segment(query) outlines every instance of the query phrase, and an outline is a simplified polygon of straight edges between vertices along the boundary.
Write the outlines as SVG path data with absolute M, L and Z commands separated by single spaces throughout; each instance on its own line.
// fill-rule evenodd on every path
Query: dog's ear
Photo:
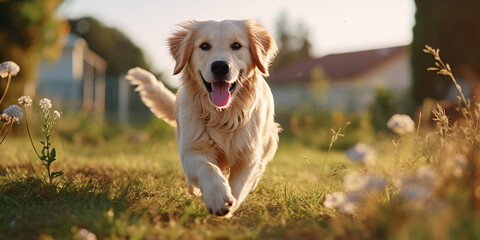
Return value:
M 278 51 L 278 47 L 274 39 L 264 27 L 258 23 L 252 20 L 246 20 L 249 36 L 249 40 L 250 50 L 253 62 L 255 67 L 266 76 L 270 75 L 268 69 L 271 63 L 274 59 Z
M 196 23 L 193 21 L 189 21 L 191 22 L 186 22 L 179 25 L 183 28 L 173 33 L 173 36 L 168 39 L 169 46 L 171 54 L 175 61 L 174 75 L 180 73 L 183 69 L 191 56 L 193 49 L 193 36 L 194 34 L 192 30 L 189 26 Z

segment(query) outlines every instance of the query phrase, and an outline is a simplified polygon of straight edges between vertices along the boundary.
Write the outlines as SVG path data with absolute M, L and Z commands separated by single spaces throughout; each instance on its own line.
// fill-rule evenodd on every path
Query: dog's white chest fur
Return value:
M 247 151 L 252 152 L 255 148 L 255 143 L 258 143 L 258 139 L 255 139 L 257 135 L 256 133 L 257 131 L 252 123 L 248 123 L 239 129 L 234 130 L 229 132 L 225 132 L 214 127 L 207 127 L 208 134 L 219 149 L 224 153 L 229 165 L 234 165 L 238 160 L 239 162 L 238 156 L 242 156 L 242 153 Z

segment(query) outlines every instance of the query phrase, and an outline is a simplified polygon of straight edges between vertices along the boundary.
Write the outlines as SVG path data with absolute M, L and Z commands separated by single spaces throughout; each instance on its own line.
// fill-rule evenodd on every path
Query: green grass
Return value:
M 45 170 L 30 147 L 27 137 L 23 134 L 11 135 L 0 147 L 0 239 L 78 239 L 77 233 L 81 229 L 87 229 L 101 239 L 269 239 L 454 239 L 472 239 L 480 237 L 480 223 L 475 214 L 475 198 L 471 190 L 476 185 L 469 179 L 475 179 L 475 172 L 440 189 L 439 195 L 443 198 L 438 209 L 415 209 L 405 204 L 397 197 L 395 188 L 389 185 L 382 194 L 369 196 L 356 214 L 350 215 L 323 206 L 326 194 L 342 190 L 343 177 L 350 172 L 375 172 L 390 180 L 397 170 L 413 170 L 416 166 L 429 164 L 431 157 L 418 150 L 424 149 L 434 155 L 436 149 L 431 146 L 424 146 L 413 136 L 402 143 L 398 148 L 399 167 L 395 168 L 395 148 L 389 140 L 373 142 L 378 152 L 377 164 L 367 169 L 359 164 L 350 162 L 343 152 L 329 152 L 322 179 L 322 166 L 327 153 L 317 147 L 298 142 L 292 137 L 282 136 L 276 157 L 269 165 L 259 185 L 248 197 L 231 219 L 216 218 L 208 214 L 201 200 L 188 194 L 177 152 L 173 131 L 155 121 L 146 127 L 146 132 L 136 129 L 116 129 L 113 134 L 109 129 L 95 134 L 94 130 L 102 127 L 87 125 L 68 128 L 59 124 L 60 131 L 53 136 L 52 141 L 58 152 L 58 160 L 52 165 L 53 171 L 64 170 L 63 180 L 56 180 L 56 186 L 46 185 Z
M 476 141 L 462 135 L 461 127 L 452 127 L 443 139 L 434 132 L 408 135 L 403 142 L 395 136 L 398 147 L 393 146 L 391 135 L 384 136 L 371 143 L 377 151 L 377 164 L 367 167 L 349 161 L 343 151 L 336 151 L 336 146 L 347 138 L 352 141 L 351 132 L 362 132 L 357 129 L 347 129 L 334 145 L 332 152 L 328 153 L 318 145 L 306 144 L 287 132 L 281 135 L 279 148 L 274 160 L 270 162 L 260 184 L 248 197 L 231 219 L 217 218 L 208 214 L 201 200 L 188 194 L 179 160 L 173 129 L 156 120 L 140 129 L 109 126 L 101 121 L 73 120 L 67 116 L 59 121 L 58 132 L 51 138 L 58 154 L 51 171 L 64 171 L 63 179 L 57 179 L 54 186 L 47 184 L 44 168 L 36 157 L 20 124 L 17 134 L 9 136 L 0 148 L 0 239 L 78 239 L 79 230 L 86 229 L 96 235 L 98 239 L 385 239 L 478 239 L 480 235 L 480 174 L 476 171 L 478 146 L 473 145 Z M 368 194 L 354 214 L 346 214 L 337 209 L 330 209 L 323 206 L 327 194 L 343 191 L 343 177 L 351 172 L 374 173 L 385 178 L 389 183 L 383 192 Z M 435 190 L 436 199 L 426 201 L 422 208 L 413 207 L 402 200 L 392 183 L 396 174 L 403 171 L 414 172 L 418 166 L 428 166 L 436 170 L 440 180 Z M 456 152 L 464 153 L 471 163 L 462 178 L 452 178 L 442 164 Z M 322 167 L 326 158 L 326 164 L 322 174 Z M 38 141 L 39 136 L 34 136 L 34 141 Z
M 78 229 L 85 228 L 94 233 L 101 239 L 142 239 L 150 237 L 185 238 L 195 237 L 206 238 L 289 238 L 318 236 L 327 228 L 329 218 L 322 205 L 325 192 L 333 190 L 318 180 L 325 152 L 289 142 L 281 145 L 274 161 L 270 163 L 261 182 L 236 213 L 232 219 L 223 219 L 210 216 L 206 211 L 201 200 L 187 193 L 173 135 L 160 139 L 140 142 L 127 133 L 98 145 L 78 144 L 58 138 L 53 140 L 58 152 L 58 159 L 52 166 L 54 170 L 65 171 L 64 181 L 57 180 L 57 187 L 45 184 L 44 170 L 28 144 L 28 139 L 23 136 L 11 136 L 1 145 L 0 172 L 0 239 L 34 239 L 50 237 L 57 239 L 75 238 Z M 346 157 L 341 153 L 332 152 L 326 165 L 333 166 L 347 163 Z M 332 182 L 341 182 L 340 178 L 331 178 Z

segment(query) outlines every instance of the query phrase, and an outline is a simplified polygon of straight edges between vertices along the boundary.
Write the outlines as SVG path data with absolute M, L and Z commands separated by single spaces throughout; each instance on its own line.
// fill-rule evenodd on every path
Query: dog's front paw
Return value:
M 236 201 L 232 194 L 231 195 L 231 190 L 227 183 L 222 184 L 217 184 L 208 186 L 202 189 L 202 198 L 209 213 L 214 215 L 219 216 L 231 217 L 231 211 L 235 205 Z

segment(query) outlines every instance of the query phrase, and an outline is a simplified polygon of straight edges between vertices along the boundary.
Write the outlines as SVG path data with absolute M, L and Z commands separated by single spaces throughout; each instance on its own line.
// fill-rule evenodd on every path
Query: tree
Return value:
M 90 49 L 105 59 L 108 64 L 107 69 L 107 74 L 115 75 L 124 74 L 131 68 L 138 66 L 151 71 L 151 68 L 145 59 L 142 50 L 131 41 L 125 34 L 114 28 L 105 26 L 95 19 L 91 17 L 69 20 L 72 29 L 72 33 L 76 34 L 83 38 L 88 44 Z
M 9 0 L 0 2 L 0 62 L 10 60 L 16 62 L 21 68 L 20 73 L 13 80 L 5 99 L 2 104 L 2 108 L 15 103 L 17 98 L 23 95 L 26 83 L 35 79 L 37 75 L 37 66 L 42 55 L 54 58 L 59 55 L 62 45 L 62 37 L 66 35 L 69 30 L 68 23 L 57 18 L 55 14 L 56 10 L 63 0 Z M 2 93 L 5 87 L 1 80 L 0 89 Z
M 391 116 L 398 112 L 394 102 L 394 98 L 392 94 L 388 89 L 384 88 L 378 88 L 375 92 L 375 96 L 374 100 L 370 106 L 371 122 L 374 129 L 378 131 L 381 130 L 386 130 L 388 129 L 386 124 Z
M 84 39 L 87 43 L 90 49 L 103 58 L 107 62 L 106 77 L 106 89 L 114 89 L 119 86 L 119 76 L 126 73 L 131 68 L 138 66 L 147 70 L 152 71 L 149 63 L 147 62 L 141 49 L 134 43 L 123 33 L 117 29 L 112 27 L 107 27 L 96 19 L 91 17 L 68 20 L 71 26 L 72 32 Z M 128 121 L 132 123 L 144 123 L 150 119 L 152 115 L 147 107 L 143 103 L 138 93 L 134 92 L 134 87 L 130 85 L 129 111 L 133 117 L 130 117 Z M 114 100 L 119 97 L 116 92 L 111 90 L 106 92 L 106 102 L 107 116 L 116 116 L 112 120 L 116 119 L 118 106 L 118 101 Z M 156 78 L 163 81 L 164 77 L 163 73 L 157 73 Z
M 283 66 L 287 64 L 311 57 L 311 50 L 312 46 L 309 37 L 309 32 L 306 26 L 302 22 L 297 23 L 295 27 L 292 27 L 289 21 L 288 17 L 286 13 L 281 13 L 277 20 L 276 24 L 277 32 L 277 43 L 279 47 L 279 52 L 272 66 L 273 72 L 275 68 Z
M 476 0 L 462 0 L 458 1 L 450 0 L 414 0 L 417 8 L 415 17 L 416 23 L 413 29 L 413 40 L 411 48 L 411 59 L 413 78 L 413 96 L 416 104 L 420 105 L 426 97 L 438 99 L 444 98 L 452 83 L 445 76 L 437 75 L 431 72 L 427 72 L 426 68 L 431 67 L 434 63 L 433 59 L 429 56 L 423 53 L 422 50 L 426 44 L 434 48 L 438 48 L 443 59 L 450 64 L 454 73 L 458 78 L 462 78 L 467 81 L 472 88 L 472 95 L 479 99 L 480 94 L 480 44 L 480 22 L 478 19 L 478 12 L 480 12 L 480 1 Z

